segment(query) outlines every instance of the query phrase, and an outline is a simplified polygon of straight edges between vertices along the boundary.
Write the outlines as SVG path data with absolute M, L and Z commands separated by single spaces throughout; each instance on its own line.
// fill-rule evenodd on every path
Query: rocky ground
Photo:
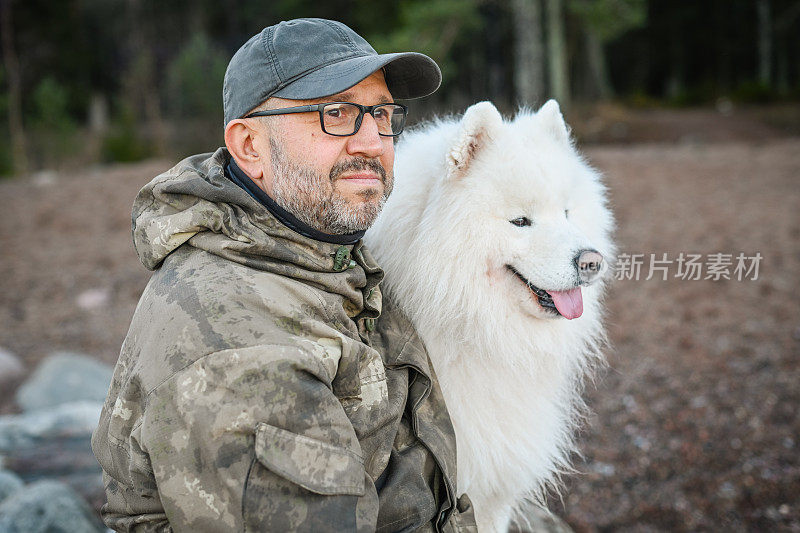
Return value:
M 647 282 L 648 254 L 639 280 L 618 280 L 608 299 L 608 323 L 613 346 L 609 353 L 610 370 L 587 393 L 594 412 L 583 438 L 584 461 L 577 463 L 582 475 L 570 476 L 563 498 L 563 511 L 577 530 L 707 530 L 800 531 L 800 462 L 799 445 L 800 313 L 798 279 L 800 272 L 800 139 L 772 140 L 708 145 L 611 147 L 588 151 L 592 162 L 607 174 L 619 227 L 618 236 L 621 252 L 652 254 L 674 260 L 682 253 L 731 254 L 762 255 L 758 279 L 737 280 L 730 266 L 731 279 L 685 280 L 676 277 L 678 264 L 668 265 L 669 280 L 663 281 L 660 271 Z
M 648 143 L 590 145 L 585 151 L 590 161 L 605 173 L 618 223 L 617 237 L 621 254 L 643 254 L 639 279 L 630 273 L 614 283 L 608 299 L 609 367 L 586 391 L 593 413 L 581 438 L 584 457 L 576 462 L 577 473 L 565 477 L 565 488 L 551 506 L 578 531 L 800 531 L 800 414 L 800 304 L 800 137 L 787 136 L 763 120 L 713 111 L 683 112 L 672 111 L 617 122 L 588 124 L 584 137 L 643 130 L 635 137 Z M 150 274 L 137 261 L 130 240 L 130 206 L 137 190 L 171 162 L 153 161 L 67 173 L 41 173 L 31 178 L 0 181 L 0 346 L 16 356 L 17 366 L 0 357 L 0 415 L 21 412 L 13 394 L 44 358 L 58 350 L 78 351 L 113 365 L 137 300 Z M 681 253 L 701 254 L 701 280 L 680 279 L 677 261 Z M 757 280 L 752 272 L 736 280 L 736 255 L 761 256 Z M 731 254 L 728 279 L 707 269 L 714 262 L 724 271 L 726 257 L 712 254 Z M 654 275 L 647 281 L 651 254 L 668 261 Z

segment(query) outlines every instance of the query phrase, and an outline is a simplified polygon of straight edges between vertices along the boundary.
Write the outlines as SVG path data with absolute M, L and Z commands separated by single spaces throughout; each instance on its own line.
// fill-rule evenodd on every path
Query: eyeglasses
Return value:
M 242 118 L 248 118 L 318 111 L 323 132 L 335 136 L 350 136 L 356 134 L 360 128 L 365 113 L 371 114 L 377 124 L 379 136 L 396 137 L 402 133 L 407 113 L 407 107 L 401 104 L 393 103 L 385 103 L 372 106 L 365 106 L 348 102 L 332 102 L 326 103 L 300 106 L 260 111 L 249 114 Z

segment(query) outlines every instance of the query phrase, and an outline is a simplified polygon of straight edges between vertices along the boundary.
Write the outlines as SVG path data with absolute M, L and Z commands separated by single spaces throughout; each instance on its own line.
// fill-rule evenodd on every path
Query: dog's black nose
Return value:
M 574 260 L 581 280 L 585 282 L 591 282 L 601 273 L 603 266 L 603 257 L 598 251 L 589 249 L 590 250 L 582 250 L 576 255 Z

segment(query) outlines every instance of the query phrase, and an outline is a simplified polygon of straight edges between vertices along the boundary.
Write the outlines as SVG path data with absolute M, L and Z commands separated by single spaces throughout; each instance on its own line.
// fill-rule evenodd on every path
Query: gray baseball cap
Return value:
M 436 63 L 428 56 L 414 52 L 378 54 L 368 42 L 343 23 L 325 19 L 306 18 L 280 22 L 266 28 L 250 39 L 235 53 L 226 70 L 223 89 L 224 123 L 241 117 L 270 97 L 293 99 L 313 99 L 335 94 L 355 85 L 379 69 L 383 69 L 388 88 L 394 98 L 407 99 L 424 97 L 434 92 L 441 84 L 441 72 Z

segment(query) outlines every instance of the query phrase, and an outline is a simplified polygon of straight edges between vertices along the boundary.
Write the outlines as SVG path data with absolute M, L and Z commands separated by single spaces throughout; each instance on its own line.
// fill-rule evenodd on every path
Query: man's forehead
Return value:
M 358 103 L 370 104 L 375 103 L 386 103 L 393 102 L 392 98 L 385 81 L 384 75 L 382 70 L 378 70 L 354 86 L 338 93 L 323 97 L 310 100 L 308 101 L 314 103 L 336 101 L 352 101 Z M 374 102 L 359 102 L 356 100 L 364 98 L 374 99 Z
M 355 92 L 348 90 L 347 91 L 324 97 L 311 100 L 309 101 L 314 103 L 323 102 L 338 101 L 342 102 L 351 101 L 355 101 L 358 97 Z M 390 103 L 394 101 L 391 97 L 381 94 L 383 95 L 378 96 L 376 103 Z

